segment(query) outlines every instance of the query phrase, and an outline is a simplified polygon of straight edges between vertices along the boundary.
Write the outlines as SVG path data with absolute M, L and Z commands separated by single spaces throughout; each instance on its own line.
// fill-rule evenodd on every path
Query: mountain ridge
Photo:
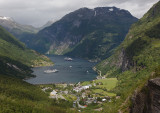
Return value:
M 20 40 L 22 38 L 27 38 L 37 33 L 41 30 L 44 29 L 44 28 L 49 26 L 55 22 L 52 20 L 48 21 L 47 23 L 42 26 L 38 28 L 39 27 L 35 27 L 31 25 L 24 25 L 19 23 L 15 21 L 12 17 L 0 16 L 0 25 L 3 27 L 9 32 L 13 35 Z
M 28 40 L 23 38 L 22 41 L 27 44 L 28 47 L 36 50 L 42 53 L 58 54 L 59 55 L 66 54 L 71 56 L 80 57 L 88 59 L 97 59 L 98 56 L 101 59 L 105 58 L 107 54 L 101 55 L 101 53 L 109 52 L 108 53 L 115 47 L 120 44 L 120 43 L 124 38 L 127 33 L 129 28 L 131 24 L 137 21 L 137 18 L 133 17 L 128 11 L 119 9 L 120 8 L 112 7 L 99 7 L 94 9 L 82 8 L 68 14 L 63 17 L 58 21 L 54 23 L 50 26 L 46 28 L 45 28 Z M 89 43 L 87 42 L 94 39 L 94 43 L 97 45 L 92 49 L 99 51 L 101 51 L 97 57 L 96 54 L 98 53 L 91 53 L 87 51 L 84 51 L 85 55 L 81 52 L 76 52 L 75 48 L 80 46 L 80 49 L 78 47 L 77 49 L 86 50 L 92 48 L 92 44 L 88 47 L 81 46 L 80 44 Z M 101 38 L 102 39 L 98 39 L 97 35 L 101 34 Z M 105 43 L 109 43 L 107 47 L 105 47 Z M 86 57 L 90 54 L 91 54 L 90 58 Z M 87 38 L 88 41 L 83 43 L 83 39 L 85 42 Z M 98 45 L 102 45 L 102 47 L 98 47 Z M 95 43 L 99 40 L 99 43 Z M 108 48 L 106 49 L 103 48 Z M 83 56 L 80 55 L 82 54 Z

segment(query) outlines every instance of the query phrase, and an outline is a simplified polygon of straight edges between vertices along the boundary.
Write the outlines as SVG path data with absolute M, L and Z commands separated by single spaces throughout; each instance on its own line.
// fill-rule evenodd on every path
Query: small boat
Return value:
M 68 66 L 71 68 L 72 68 L 72 66 Z
M 67 57 L 65 57 L 64 60 L 68 61 L 72 61 L 74 59 Z
M 54 70 L 46 70 L 43 72 L 48 73 L 55 73 L 59 71 L 56 69 L 52 69 Z

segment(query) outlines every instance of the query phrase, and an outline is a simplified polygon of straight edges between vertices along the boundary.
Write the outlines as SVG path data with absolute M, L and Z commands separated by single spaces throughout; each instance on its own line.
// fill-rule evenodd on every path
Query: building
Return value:
M 107 99 L 102 99 L 102 102 L 105 102 L 106 100 Z
M 91 85 L 85 85 L 87 86 L 82 86 L 76 87 L 73 89 L 74 91 L 79 92 L 83 90 L 89 89 L 89 88 L 93 86 Z
M 50 96 L 54 96 L 58 94 L 57 93 L 54 89 L 50 94 Z

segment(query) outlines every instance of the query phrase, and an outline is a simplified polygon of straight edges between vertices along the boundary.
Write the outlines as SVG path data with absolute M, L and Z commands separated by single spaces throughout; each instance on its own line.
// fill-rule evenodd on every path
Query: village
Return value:
M 99 77 L 95 80 L 91 81 L 81 82 L 74 84 L 56 84 L 44 85 L 40 85 L 41 89 L 46 93 L 47 93 L 49 97 L 58 101 L 59 99 L 67 101 L 71 103 L 72 103 L 72 107 L 79 110 L 80 111 L 84 109 L 89 109 L 93 107 L 95 111 L 99 111 L 103 110 L 103 104 L 108 103 L 110 103 L 116 99 L 117 99 L 121 98 L 112 92 L 110 91 L 116 86 L 117 82 L 117 79 L 115 78 L 101 78 Z

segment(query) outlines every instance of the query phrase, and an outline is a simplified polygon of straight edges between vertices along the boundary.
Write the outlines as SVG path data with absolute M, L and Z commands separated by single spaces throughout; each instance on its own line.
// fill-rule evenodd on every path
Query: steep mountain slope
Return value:
M 26 48 L 24 44 L 20 42 L 14 37 L 4 29 L 0 26 L 0 65 L 0 74 L 11 75 L 16 74 L 13 76 L 18 76 L 22 78 L 26 77 L 24 76 L 29 76 L 32 71 L 31 71 L 29 67 L 41 66 L 46 65 L 51 65 L 52 63 L 47 57 L 40 54 L 32 50 Z
M 38 51 L 42 53 L 59 54 L 65 54 L 73 56 L 82 57 L 88 59 L 102 59 L 106 57 L 107 56 L 109 56 L 113 49 L 122 42 L 131 24 L 137 21 L 137 18 L 133 17 L 128 11 L 119 9 L 115 7 L 99 7 L 94 9 L 82 8 L 73 12 L 68 14 L 61 19 L 50 26 L 42 30 L 35 36 L 29 39 L 22 39 L 28 46 L 29 47 Z
M 28 34 L 31 34 L 36 33 L 40 30 L 37 28 L 32 27 L 34 26 L 28 25 L 22 25 L 14 21 L 15 20 L 10 17 L 8 17 L 0 16 L 0 25 L 6 29 L 6 30 L 12 34 L 17 38 L 19 39 L 23 37 Z
M 116 89 L 115 88 L 114 92 L 118 93 L 116 94 L 121 96 L 121 99 L 118 101 L 116 103 L 118 107 L 111 106 L 116 110 L 112 112 L 117 112 L 118 109 L 123 112 L 129 112 L 129 108 L 131 104 L 130 98 L 133 94 L 135 90 L 135 94 L 136 93 L 142 90 L 144 91 L 142 92 L 148 91 L 143 88 L 146 83 L 147 83 L 148 79 L 156 77 L 154 73 L 157 68 L 160 64 L 160 29 L 160 2 L 159 2 L 153 6 L 137 23 L 133 24 L 130 30 L 122 44 L 118 47 L 114 54 L 109 58 L 103 61 L 95 67 L 99 70 L 101 70 L 103 75 L 109 77 L 113 77 L 113 76 L 118 78 L 119 82 Z M 140 108 L 143 109 L 143 112 L 147 112 L 146 106 L 144 106 Z M 159 73 L 158 76 L 160 76 Z
M 40 87 L 33 85 L 29 84 L 22 80 L 23 79 L 27 77 L 33 77 L 31 67 L 38 66 L 45 66 L 54 64 L 46 57 L 32 50 L 26 48 L 24 44 L 20 42 L 14 37 L 4 29 L 0 26 L 0 113 L 64 113 L 69 112 L 71 113 L 73 111 L 67 110 L 67 105 L 64 107 L 62 107 L 64 103 L 56 104 L 55 106 L 55 103 L 53 99 L 49 99 L 47 94 L 42 91 Z

